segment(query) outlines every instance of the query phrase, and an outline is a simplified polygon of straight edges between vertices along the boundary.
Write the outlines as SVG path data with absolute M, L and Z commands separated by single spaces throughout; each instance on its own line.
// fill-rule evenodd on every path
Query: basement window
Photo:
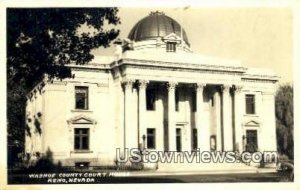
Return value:
M 75 168 L 78 169 L 88 169 L 89 167 L 89 162 L 76 162 L 75 164 Z

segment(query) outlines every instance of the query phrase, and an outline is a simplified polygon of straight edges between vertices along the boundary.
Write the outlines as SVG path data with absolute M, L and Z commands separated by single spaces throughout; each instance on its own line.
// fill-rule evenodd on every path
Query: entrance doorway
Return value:
M 182 132 L 181 128 L 176 128 L 176 150 L 177 152 L 181 152 L 182 150 Z
M 258 147 L 257 138 L 257 130 L 246 130 L 246 151 L 251 152 L 256 152 Z

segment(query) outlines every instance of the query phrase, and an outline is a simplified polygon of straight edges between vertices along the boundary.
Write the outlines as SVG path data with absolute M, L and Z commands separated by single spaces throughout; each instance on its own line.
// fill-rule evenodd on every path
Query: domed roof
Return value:
M 151 12 L 150 15 L 142 19 L 133 27 L 128 36 L 129 39 L 133 41 L 140 41 L 152 39 L 155 39 L 159 37 L 164 37 L 169 34 L 174 33 L 179 36 L 181 37 L 181 29 L 183 32 L 183 40 L 189 45 L 188 39 L 185 31 L 181 27 L 179 23 L 173 19 L 165 15 L 164 13 L 156 11 L 157 12 Z

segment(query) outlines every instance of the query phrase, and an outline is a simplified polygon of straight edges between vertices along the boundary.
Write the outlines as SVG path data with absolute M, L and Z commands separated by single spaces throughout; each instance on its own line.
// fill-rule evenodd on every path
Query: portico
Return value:
M 122 81 L 124 97 L 124 127 L 125 131 L 124 135 L 126 148 L 147 148 L 147 139 L 142 140 L 147 137 L 147 128 L 151 128 L 155 129 L 155 135 L 156 145 L 154 150 L 169 151 L 192 151 L 198 148 L 202 151 L 207 151 L 220 150 L 224 151 L 243 150 L 243 147 L 235 147 L 241 144 L 239 136 L 242 130 L 240 120 L 233 116 L 240 114 L 239 109 L 241 101 L 239 95 L 236 89 L 241 90 L 241 86 L 234 85 L 211 84 L 200 82 L 189 83 L 178 81 L 162 81 L 134 79 Z M 146 108 L 151 98 L 147 91 L 151 91 L 153 98 L 152 109 Z M 132 120 L 136 114 L 137 121 Z

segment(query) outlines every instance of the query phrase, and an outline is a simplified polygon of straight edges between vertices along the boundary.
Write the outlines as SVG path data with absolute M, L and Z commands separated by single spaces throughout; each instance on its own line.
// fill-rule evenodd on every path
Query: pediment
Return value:
M 83 115 L 80 115 L 73 117 L 66 121 L 70 124 L 95 124 L 97 123 L 96 120 L 93 119 L 87 116 Z
M 245 126 L 256 126 L 256 127 L 260 125 L 260 123 L 259 122 L 254 120 L 251 120 L 244 123 Z
M 181 38 L 177 35 L 174 33 L 173 33 L 166 35 L 163 39 L 164 41 L 168 41 L 172 42 L 173 41 L 174 42 L 181 41 Z

